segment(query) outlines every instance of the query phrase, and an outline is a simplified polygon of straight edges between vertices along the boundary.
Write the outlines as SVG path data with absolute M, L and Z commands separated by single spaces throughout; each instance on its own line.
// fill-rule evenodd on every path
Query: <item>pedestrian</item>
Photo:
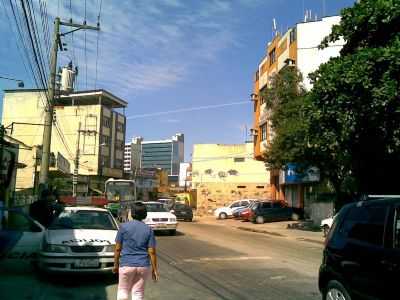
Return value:
M 116 246 L 114 256 L 114 264 L 113 273 L 119 273 L 119 279 L 117 296 L 117 300 L 127 300 L 129 297 L 129 293 L 131 293 L 132 300 L 142 300 L 144 296 L 144 290 L 146 281 L 150 275 L 150 265 L 153 280 L 156 282 L 159 278 L 157 266 L 156 247 L 156 242 L 153 231 L 149 226 L 142 222 L 147 216 L 146 206 L 140 202 L 136 202 L 131 209 L 132 221 L 122 224 L 117 234 L 116 241 Z
M 53 211 L 52 202 L 53 196 L 50 190 L 48 189 L 43 189 L 40 194 L 39 199 L 31 204 L 29 208 L 29 214 L 33 219 L 37 221 L 42 225 L 47 228 L 51 223 L 53 219 Z

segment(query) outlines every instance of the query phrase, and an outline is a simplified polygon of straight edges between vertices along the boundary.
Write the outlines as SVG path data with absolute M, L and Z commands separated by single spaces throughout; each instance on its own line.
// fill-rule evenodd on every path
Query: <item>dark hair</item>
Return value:
M 131 215 L 134 220 L 138 220 L 141 221 L 147 217 L 147 210 L 145 205 L 141 202 L 135 202 L 131 207 Z

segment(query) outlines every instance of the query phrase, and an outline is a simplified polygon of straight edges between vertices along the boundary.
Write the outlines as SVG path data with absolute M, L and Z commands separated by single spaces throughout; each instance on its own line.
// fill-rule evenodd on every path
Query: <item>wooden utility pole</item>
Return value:
M 71 22 L 62 22 L 58 16 L 55 19 L 53 37 L 53 45 L 51 53 L 50 72 L 50 83 L 48 87 L 48 101 L 45 113 L 45 118 L 43 136 L 43 143 L 41 160 L 39 182 L 41 184 L 47 184 L 48 180 L 49 166 L 50 151 L 53 117 L 53 113 L 56 96 L 55 89 L 57 66 L 57 60 L 58 50 L 63 50 L 63 44 L 61 41 L 61 37 L 81 29 L 90 30 L 100 30 L 99 24 L 95 27 L 86 25 L 86 21 L 82 24 L 76 24 Z M 74 29 L 68 32 L 60 34 L 60 26 L 74 27 Z

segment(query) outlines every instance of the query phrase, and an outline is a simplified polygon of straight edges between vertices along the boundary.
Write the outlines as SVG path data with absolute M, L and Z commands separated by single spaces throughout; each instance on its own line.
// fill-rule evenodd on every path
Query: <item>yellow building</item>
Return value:
M 222 206 L 234 200 L 247 198 L 268 199 L 270 198 L 269 172 L 267 171 L 263 162 L 254 159 L 254 147 L 252 143 L 227 145 L 223 144 L 195 144 L 192 157 L 192 183 L 197 195 L 197 208 L 200 213 L 209 213 L 217 207 Z
M 54 112 L 51 142 L 51 151 L 54 155 L 53 168 L 64 173 L 72 173 L 79 138 L 79 175 L 85 175 L 94 189 L 103 189 L 103 182 L 105 177 L 123 178 L 123 156 L 125 136 L 126 120 L 124 114 L 115 109 L 124 109 L 128 103 L 104 90 L 74 92 L 66 96 L 60 96 L 54 108 Z M 19 161 L 27 165 L 24 169 L 18 170 L 16 186 L 17 190 L 33 188 L 35 175 L 40 165 L 40 151 L 42 143 L 46 99 L 42 90 L 28 89 L 26 90 L 6 90 L 3 101 L 2 124 L 8 128 L 8 135 L 23 142 L 23 143 L 40 150 L 36 151 L 20 151 Z

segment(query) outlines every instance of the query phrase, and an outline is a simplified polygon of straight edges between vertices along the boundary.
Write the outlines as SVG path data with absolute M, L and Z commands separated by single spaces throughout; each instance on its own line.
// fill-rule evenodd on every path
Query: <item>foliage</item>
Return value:
M 304 150 L 306 146 L 307 121 L 304 115 L 306 105 L 305 91 L 302 87 L 302 76 L 296 67 L 286 66 L 280 72 L 273 76 L 268 89 L 263 92 L 261 96 L 266 100 L 266 108 L 270 115 L 271 127 L 274 133 L 273 142 L 269 144 L 266 152 L 264 156 L 267 167 L 271 169 L 280 168 L 290 162 L 304 162 Z

